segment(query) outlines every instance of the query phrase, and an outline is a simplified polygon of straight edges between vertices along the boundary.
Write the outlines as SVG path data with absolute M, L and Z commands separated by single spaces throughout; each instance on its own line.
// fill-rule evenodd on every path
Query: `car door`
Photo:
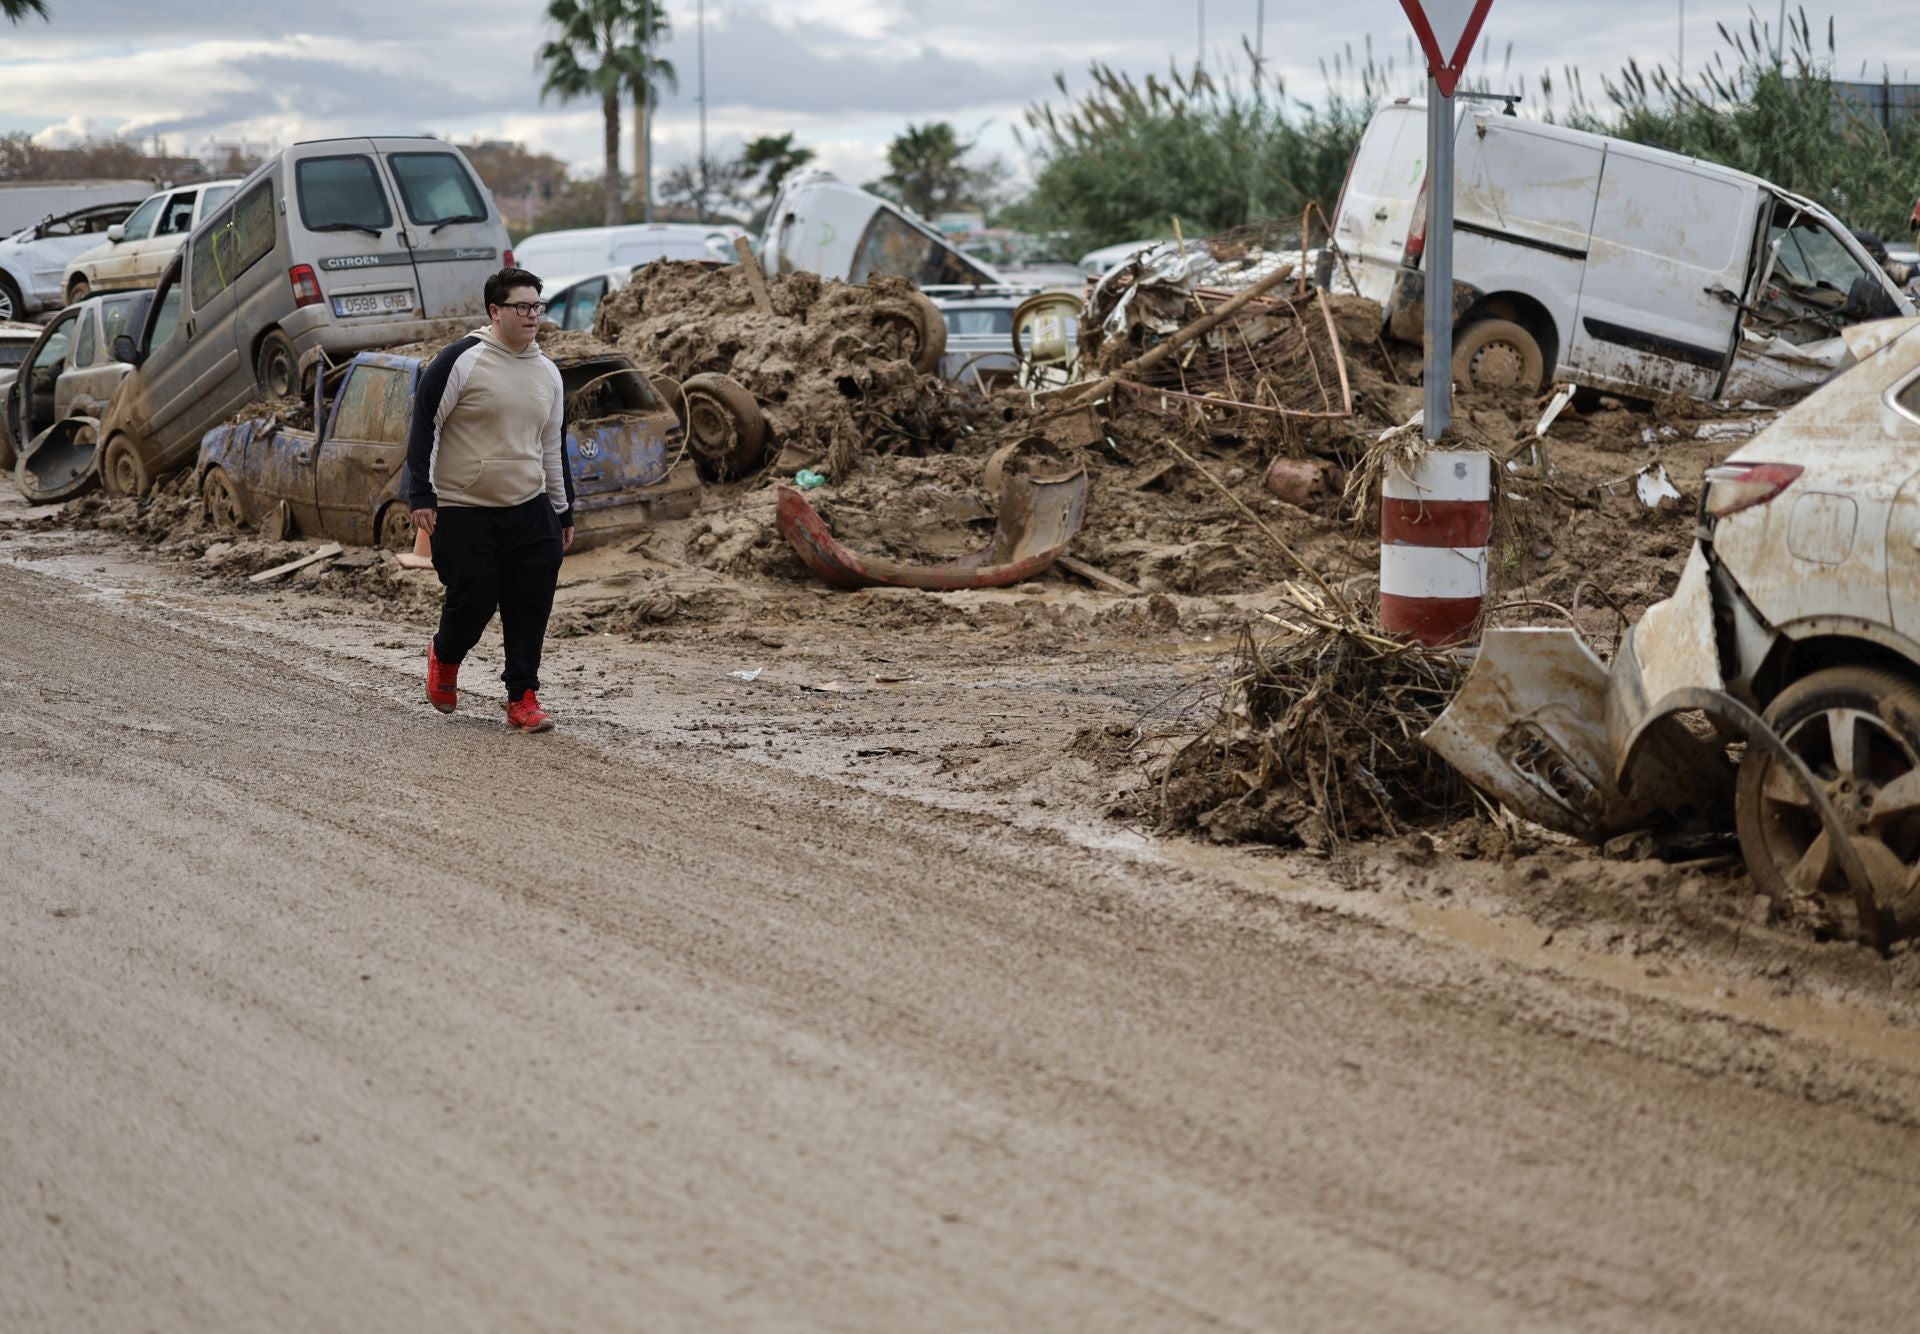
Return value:
M 127 270 L 122 278 L 108 286 L 152 286 L 195 226 L 200 187 L 189 187 L 175 191 L 169 195 L 156 221 L 152 235 L 130 246 L 123 258 Z
M 78 322 L 78 312 L 68 311 L 52 322 L 34 348 L 16 381 L 15 395 L 18 399 L 18 410 L 14 418 L 13 437 L 17 448 L 22 450 L 35 437 L 58 419 L 57 396 L 58 379 L 65 370 Z
M 382 142 L 380 158 L 400 202 L 405 235 L 412 252 L 424 317 L 436 318 L 483 313 L 485 279 L 501 265 L 507 242 L 506 230 L 489 197 L 458 153 L 444 145 L 392 149 Z
M 1885 561 L 1891 620 L 1895 629 L 1912 639 L 1920 640 L 1920 472 L 1907 477 L 1894 500 L 1886 528 Z M 1898 459 L 1894 476 L 1920 465 L 1920 368 L 1915 368 L 1884 394 L 1875 453 L 1890 461 Z
M 93 287 L 102 289 L 125 285 L 127 277 L 132 271 L 131 256 L 141 244 L 150 238 L 170 197 L 168 193 L 162 192 L 146 199 L 121 226 L 121 234 L 118 240 L 109 240 L 103 253 L 85 264 L 83 274 Z
M 1605 158 L 1576 322 L 1564 361 L 1582 381 L 1643 394 L 1681 392 L 1696 398 L 1714 398 L 1733 353 L 1741 293 L 1748 277 L 1749 244 L 1762 198 L 1755 187 L 1681 159 L 1658 160 L 1610 141 Z
M 320 448 L 315 478 L 321 530 L 328 536 L 348 543 L 373 544 L 377 505 L 405 462 L 407 433 L 412 397 L 412 366 L 357 360 L 337 395 Z
M 98 325 L 94 355 L 84 358 L 76 355 L 63 378 L 63 388 L 68 391 L 67 415 L 102 417 L 117 385 L 130 369 L 112 356 L 112 344 L 118 334 L 135 331 L 151 297 L 146 292 L 99 298 L 91 303 L 93 319 Z
M 363 318 L 392 321 L 418 314 L 420 308 L 413 257 L 394 209 L 389 186 L 377 164 L 370 139 L 330 141 L 321 149 L 292 149 L 292 199 L 288 204 L 287 221 L 291 252 L 295 261 L 309 263 L 316 271 L 334 318 L 344 324 Z
M 191 391 L 200 401 L 195 416 L 211 426 L 255 397 L 255 381 L 236 335 L 233 316 L 236 297 L 234 282 L 238 269 L 232 207 L 222 207 L 204 221 L 188 241 L 185 271 L 187 298 L 184 331 L 195 368 Z

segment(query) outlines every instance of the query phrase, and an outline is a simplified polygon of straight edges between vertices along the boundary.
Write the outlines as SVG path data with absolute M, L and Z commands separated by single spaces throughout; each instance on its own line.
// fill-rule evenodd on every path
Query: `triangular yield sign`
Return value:
M 1493 0 L 1401 0 L 1428 61 L 1429 70 L 1445 96 L 1452 96 Z

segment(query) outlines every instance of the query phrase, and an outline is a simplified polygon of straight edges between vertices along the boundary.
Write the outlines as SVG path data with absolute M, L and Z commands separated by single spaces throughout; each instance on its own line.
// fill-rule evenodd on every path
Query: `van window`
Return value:
M 980 283 L 988 281 L 987 276 L 954 251 L 914 228 L 893 210 L 884 207 L 877 212 L 861 238 L 850 280 L 862 284 L 874 273 L 905 277 L 920 285 Z
M 417 224 L 434 225 L 460 221 L 483 222 L 487 217 L 487 210 L 470 176 L 455 155 L 443 152 L 389 153 L 388 161 L 394 173 L 407 214 Z
M 332 429 L 333 438 L 353 441 L 396 444 L 405 443 L 411 400 L 411 387 L 408 374 L 402 369 L 362 364 L 353 369 L 341 394 Z
M 78 319 L 78 330 L 79 334 L 71 364 L 76 367 L 87 367 L 93 364 L 96 356 L 95 319 L 93 312 L 83 310 Z
M 198 311 L 203 309 L 231 284 L 230 262 L 231 256 L 231 213 L 222 213 L 210 226 L 204 227 L 195 235 L 191 243 L 188 270 L 193 308 Z
M 296 190 L 302 223 L 311 231 L 348 230 L 381 231 L 392 224 L 392 213 L 370 158 L 364 154 L 305 158 L 296 164 Z
M 273 189 L 274 183 L 270 178 L 262 181 L 240 198 L 234 207 L 231 246 L 231 274 L 236 277 L 271 252 L 276 242 L 276 234 Z
M 181 295 L 177 268 L 163 282 L 163 287 L 155 298 L 156 306 L 146 349 L 150 354 L 166 344 L 178 326 Z
M 169 197 L 154 235 L 161 236 L 186 233 L 192 230 L 197 190 L 182 190 Z
M 166 202 L 166 195 L 155 195 L 144 202 L 131 214 L 124 224 L 123 241 L 146 240 L 151 234 L 162 207 Z

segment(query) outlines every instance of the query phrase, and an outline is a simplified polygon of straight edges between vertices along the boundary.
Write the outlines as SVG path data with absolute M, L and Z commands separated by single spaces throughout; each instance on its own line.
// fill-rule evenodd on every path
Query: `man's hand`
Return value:
M 411 509 L 412 522 L 416 528 L 430 537 L 434 534 L 437 518 L 437 509 L 433 508 Z
M 562 529 L 562 546 L 563 554 L 570 550 L 574 537 L 575 531 L 573 526 L 569 525 Z

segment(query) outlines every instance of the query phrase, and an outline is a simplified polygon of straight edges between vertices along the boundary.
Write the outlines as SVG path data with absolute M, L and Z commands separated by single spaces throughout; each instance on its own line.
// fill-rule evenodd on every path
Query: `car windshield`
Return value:
M 434 225 L 459 220 L 486 221 L 487 209 L 469 174 L 453 154 L 442 152 L 389 153 L 388 161 L 393 171 L 408 216 L 417 224 Z
M 949 333 L 963 335 L 985 335 L 1011 333 L 1013 310 L 1005 307 L 948 309 L 944 313 Z
M 861 237 L 850 280 L 863 284 L 875 273 L 907 278 L 920 285 L 982 283 L 990 278 L 958 252 L 920 231 L 890 208 L 880 208 Z
M 167 196 L 155 195 L 140 205 L 126 221 L 123 231 L 123 242 L 147 239 L 151 235 L 153 227 Z
M 309 230 L 385 230 L 393 221 L 387 197 L 376 175 L 371 158 L 365 155 L 345 155 L 302 159 L 296 166 L 297 191 L 301 220 Z

